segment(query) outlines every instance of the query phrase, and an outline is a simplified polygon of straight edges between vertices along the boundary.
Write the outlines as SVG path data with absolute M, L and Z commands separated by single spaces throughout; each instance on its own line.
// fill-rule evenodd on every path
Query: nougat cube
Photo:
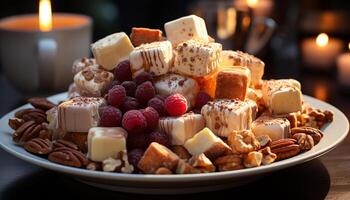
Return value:
M 197 82 L 200 88 L 200 92 L 201 91 L 205 92 L 213 98 L 215 97 L 216 83 L 216 79 L 218 72 L 218 70 L 217 70 L 212 73 L 208 75 L 200 77 L 193 77 Z
M 251 129 L 253 133 L 257 136 L 268 135 L 271 139 L 273 141 L 290 137 L 290 122 L 285 118 L 269 116 L 269 115 L 264 113 L 263 115 L 259 117 L 254 121 L 253 121 Z
M 88 158 L 93 161 L 97 162 L 101 162 L 106 159 L 111 157 L 116 158 L 120 152 L 126 151 L 126 146 L 127 132 L 123 128 L 119 127 L 94 127 L 89 130 L 88 137 Z
M 172 145 L 182 145 L 190 138 L 205 127 L 205 121 L 201 114 L 196 114 L 192 112 L 190 112 L 178 117 L 165 117 L 160 119 L 159 122 L 159 130 L 164 132 L 170 136 Z
M 137 27 L 133 27 L 132 30 L 130 37 L 132 44 L 136 47 L 137 47 L 143 44 L 150 43 L 163 40 L 162 31 L 158 29 L 141 28 Z
M 188 151 L 191 155 L 199 155 L 203 153 L 210 159 L 214 159 L 226 153 L 231 151 L 231 148 L 224 142 L 218 137 L 208 128 L 204 128 L 192 137 L 185 142 L 184 146 Z
M 206 27 L 204 19 L 201 18 L 195 15 L 191 15 L 183 17 L 182 17 L 178 19 L 165 23 L 164 27 L 168 41 L 169 39 L 173 45 L 174 46 L 182 42 L 192 39 L 200 40 L 204 42 L 209 42 L 209 38 Z
M 301 86 L 299 82 L 293 79 L 281 79 L 277 80 L 272 80 L 264 81 L 262 88 L 263 97 L 265 105 L 266 105 L 271 113 L 276 114 L 285 114 L 295 112 L 302 111 L 302 99 Z
M 236 67 L 234 68 L 226 68 L 219 71 L 217 75 L 216 81 L 216 85 L 215 98 L 239 99 L 244 101 L 247 95 L 247 90 L 250 84 L 250 73 L 249 69 L 242 67 Z
M 159 167 L 163 167 L 167 168 L 172 171 L 176 171 L 175 170 L 179 161 L 180 160 L 178 156 L 169 149 L 166 147 L 158 143 L 154 142 L 152 142 L 148 147 L 145 152 L 138 164 L 138 168 L 143 172 L 147 174 L 154 174 Z
M 264 66 L 265 66 L 264 62 L 250 54 L 244 53 L 240 51 L 225 50 L 221 52 L 221 62 L 220 66 L 223 67 L 232 67 L 237 66 L 246 67 L 250 70 L 251 74 L 251 85 L 253 86 L 258 85 L 261 83 L 264 72 Z
M 178 44 L 176 48 L 176 53 L 174 63 L 173 72 L 184 75 L 198 77 L 204 76 L 208 75 L 212 73 L 218 68 L 220 61 L 220 53 L 222 50 L 222 45 L 218 43 L 203 43 L 199 41 L 193 40 L 188 40 L 188 41 Z
M 91 66 L 88 67 L 86 67 L 75 75 L 74 78 L 74 82 L 77 88 L 78 93 L 82 96 L 95 97 L 100 97 L 105 93 L 107 89 L 114 79 L 114 74 L 102 68 L 98 68 Z
M 97 63 L 107 70 L 111 70 L 115 68 L 119 62 L 124 61 L 122 60 L 128 59 L 129 54 L 134 48 L 128 36 L 123 32 L 118 32 L 120 33 L 115 33 L 105 37 L 97 41 L 91 45 L 91 49 Z
M 58 129 L 68 132 L 88 132 L 90 128 L 98 126 L 100 121 L 99 112 L 99 108 L 106 105 L 105 99 L 101 97 L 76 97 L 62 103 L 58 106 L 58 119 L 57 121 L 58 125 Z
M 190 108 L 194 107 L 196 97 L 199 91 L 199 86 L 197 82 L 193 79 L 189 77 L 184 76 L 175 74 L 169 74 L 171 73 L 158 77 L 154 80 L 154 86 L 158 94 L 161 95 L 167 96 L 173 94 L 178 93 L 182 95 L 186 98 L 188 105 L 189 110 Z
M 140 71 L 140 70 L 150 72 L 157 76 L 167 73 L 172 64 L 173 58 L 173 52 L 171 43 L 168 41 L 159 41 L 161 42 L 156 42 L 140 45 L 142 46 L 137 47 L 130 53 L 129 58 L 132 72 L 136 73 Z
M 249 129 L 253 119 L 256 114 L 256 109 L 257 107 L 255 102 L 250 100 L 243 101 L 236 99 L 217 99 L 213 101 L 208 103 L 202 107 L 201 112 L 206 122 L 206 126 L 218 136 L 221 137 L 228 137 L 229 133 L 235 130 L 244 130 Z

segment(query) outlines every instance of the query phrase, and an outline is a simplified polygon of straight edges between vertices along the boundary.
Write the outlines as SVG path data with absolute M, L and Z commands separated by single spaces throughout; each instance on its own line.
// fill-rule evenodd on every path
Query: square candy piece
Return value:
M 169 69 L 172 64 L 173 56 L 172 44 L 168 41 L 162 41 L 160 42 L 155 42 L 142 45 L 136 48 L 130 53 L 129 58 L 131 66 L 131 70 L 135 73 L 141 70 L 147 71 L 152 73 L 157 76 L 168 73 Z
M 263 115 L 256 119 L 252 124 L 252 132 L 257 136 L 268 135 L 272 140 L 273 141 L 280 139 L 287 138 L 290 136 L 290 123 L 287 118 L 274 117 L 263 114 Z
M 251 83 L 254 87 L 254 85 L 258 85 L 261 83 L 264 72 L 264 68 L 265 64 L 259 59 L 250 54 L 244 53 L 240 51 L 225 50 L 221 52 L 221 62 L 220 66 L 225 67 L 237 66 L 246 67 L 250 70 L 251 74 Z
M 88 158 L 93 161 L 97 162 L 101 162 L 106 159 L 111 157 L 115 158 L 119 152 L 126 151 L 126 144 L 127 132 L 123 128 L 119 127 L 94 127 L 89 130 L 88 137 Z
M 97 63 L 107 70 L 111 70 L 115 68 L 120 61 L 127 59 L 129 54 L 134 48 L 129 39 L 127 35 L 123 32 L 118 32 L 120 33 L 115 33 L 105 37 L 97 41 L 91 45 L 91 49 L 95 58 Z
M 143 172 L 147 174 L 154 174 L 159 167 L 163 167 L 167 168 L 172 171 L 176 171 L 175 170 L 179 161 L 179 157 L 169 149 L 166 147 L 158 143 L 154 142 L 152 142 L 148 147 L 138 164 L 138 168 Z
M 170 136 L 172 145 L 182 145 L 190 138 L 205 127 L 205 121 L 203 118 L 201 114 L 196 114 L 191 112 L 183 115 L 179 117 L 165 117 L 160 119 L 159 122 L 159 130 L 164 132 Z
M 191 138 L 187 140 L 184 146 L 188 151 L 191 155 L 199 155 L 203 152 L 208 158 L 213 159 L 217 158 L 217 157 L 222 155 L 231 150 L 231 148 L 211 131 L 210 129 L 206 128 L 204 128 L 199 132 Z
M 100 121 L 99 112 L 99 108 L 106 105 L 105 99 L 100 97 L 76 97 L 72 99 L 61 103 L 58 107 L 58 128 L 63 131 L 72 132 L 88 132 L 91 127 L 95 127 L 99 125 L 99 119 Z
M 280 79 L 278 80 L 274 80 L 264 81 L 262 89 L 263 97 L 265 104 L 269 109 L 271 113 L 276 114 L 284 114 L 301 111 L 302 109 L 302 99 L 301 86 L 299 82 L 295 80 L 291 79 Z
M 86 67 L 75 75 L 74 78 L 74 82 L 77 88 L 78 93 L 82 96 L 95 97 L 101 97 L 104 92 L 114 79 L 114 74 L 101 68 L 98 68 L 90 66 Z
M 256 112 L 256 103 L 250 100 L 245 101 L 241 101 L 237 99 L 232 100 L 230 99 L 218 99 L 208 103 L 202 107 L 201 112 L 206 122 L 206 126 L 215 133 L 218 137 L 228 137 L 229 133 L 235 130 L 244 130 L 249 129 L 253 119 Z
M 132 27 L 132 32 L 130 36 L 131 41 L 134 46 L 137 47 L 143 44 L 150 43 L 163 40 L 162 31 L 158 29 L 140 28 L 138 28 L 134 27 L 133 29 Z
M 182 17 L 178 19 L 165 23 L 164 27 L 168 41 L 169 39 L 173 45 L 174 46 L 182 42 L 192 39 L 200 40 L 204 42 L 209 42 L 209 39 L 205 23 L 205 21 L 201 18 L 195 15 L 191 15 L 183 17 Z
M 216 80 L 216 88 L 215 97 L 220 99 L 224 98 L 231 99 L 239 99 L 243 101 L 245 100 L 247 94 L 247 90 L 250 84 L 250 73 L 249 69 L 242 67 L 235 67 L 231 68 L 226 68 L 219 71 Z
M 218 43 L 204 43 L 194 40 L 190 40 L 179 44 L 176 48 L 176 52 L 173 70 L 176 74 L 177 73 L 184 75 L 199 77 L 205 76 L 210 74 L 214 72 L 218 68 L 220 61 L 220 53 L 222 49 L 222 45 Z

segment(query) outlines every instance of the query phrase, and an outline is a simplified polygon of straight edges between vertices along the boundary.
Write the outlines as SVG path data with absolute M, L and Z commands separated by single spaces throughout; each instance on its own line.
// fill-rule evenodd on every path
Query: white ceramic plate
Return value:
M 323 140 L 311 150 L 294 157 L 265 166 L 255 168 L 245 169 L 234 171 L 199 174 L 177 175 L 150 175 L 128 174 L 98 172 L 64 166 L 50 162 L 46 159 L 35 156 L 27 152 L 22 148 L 14 144 L 12 141 L 11 133 L 13 132 L 8 125 L 8 119 L 14 116 L 15 111 L 30 106 L 25 105 L 9 113 L 0 119 L 0 146 L 9 153 L 21 159 L 39 166 L 65 174 L 71 175 L 76 179 L 90 185 L 106 189 L 126 192 L 139 193 L 165 194 L 180 193 L 191 193 L 203 191 L 208 191 L 232 187 L 250 182 L 263 175 L 274 171 L 302 163 L 318 157 L 328 152 L 337 146 L 346 136 L 349 130 L 349 122 L 343 113 L 333 106 L 309 96 L 304 96 L 304 100 L 317 108 L 332 110 L 334 113 L 334 121 L 326 126 L 323 130 L 325 134 Z M 65 92 L 48 98 L 53 102 L 57 102 L 65 99 L 67 95 Z

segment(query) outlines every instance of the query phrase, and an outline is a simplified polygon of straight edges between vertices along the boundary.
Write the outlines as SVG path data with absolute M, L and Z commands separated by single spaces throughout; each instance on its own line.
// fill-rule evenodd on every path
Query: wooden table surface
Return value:
M 179 196 L 162 196 L 138 195 L 114 192 L 94 188 L 78 182 L 71 178 L 64 175 L 35 166 L 18 159 L 0 150 L 0 200 L 24 199 L 32 197 L 36 199 L 48 199 L 47 195 L 51 194 L 50 199 L 76 198 L 79 199 L 102 199 L 104 198 L 115 199 L 202 199 L 211 196 L 217 199 L 250 199 L 254 198 L 291 199 L 350 199 L 350 138 L 349 134 L 345 141 L 329 153 L 317 159 L 292 167 L 272 173 L 264 177 L 253 183 L 239 187 L 230 189 L 207 193 L 183 195 Z M 312 72 L 300 72 L 294 69 L 270 69 L 275 74 L 267 74 L 266 77 L 290 77 L 298 79 L 303 84 L 303 93 L 313 96 L 326 101 L 334 105 L 344 112 L 350 118 L 350 96 L 341 94 L 336 82 L 336 78 L 334 73 L 326 74 L 315 74 Z M 19 94 L 0 75 L 0 89 L 1 93 L 6 92 L 6 98 L 0 98 L 0 116 L 14 108 L 24 103 Z

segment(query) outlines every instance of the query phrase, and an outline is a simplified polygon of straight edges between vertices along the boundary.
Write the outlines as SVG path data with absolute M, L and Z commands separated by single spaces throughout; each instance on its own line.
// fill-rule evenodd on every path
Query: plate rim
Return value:
M 71 175 L 82 177 L 98 179 L 124 181 L 160 182 L 175 182 L 179 181 L 188 182 L 202 181 L 216 179 L 226 179 L 256 175 L 275 171 L 303 163 L 321 156 L 332 150 L 342 142 L 346 137 L 349 131 L 349 121 L 343 112 L 334 106 L 328 103 L 307 95 L 303 95 L 303 96 L 307 103 L 308 99 L 331 108 L 337 117 L 340 117 L 342 121 L 345 121 L 344 133 L 326 148 L 313 152 L 306 156 L 301 154 L 292 158 L 280 161 L 267 165 L 258 167 L 232 171 L 197 174 L 177 174 L 165 175 L 141 174 L 135 174 L 113 173 L 104 172 L 87 170 L 82 168 L 76 168 L 62 165 L 51 162 L 43 158 L 33 155 L 29 156 L 9 147 L 3 143 L 3 139 L 1 137 L 7 137 L 9 136 L 1 131 L 0 143 L 0 147 L 10 154 L 32 164 L 51 170 Z M 9 112 L 1 117 L 0 121 L 5 120 L 11 114 L 17 110 L 29 105 L 28 103 Z M 68 93 L 64 92 L 48 97 L 48 99 L 54 99 L 67 94 Z M 12 145 L 16 145 L 13 142 Z

